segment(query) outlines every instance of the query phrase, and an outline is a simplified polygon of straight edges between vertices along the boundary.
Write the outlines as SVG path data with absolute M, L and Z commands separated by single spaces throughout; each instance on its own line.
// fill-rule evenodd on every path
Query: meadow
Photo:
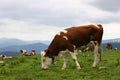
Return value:
M 61 70 L 61 69 L 63 62 L 62 58 L 58 57 L 56 58 L 57 64 L 51 65 L 49 69 L 50 70 L 41 70 L 41 61 L 40 54 L 38 54 L 34 56 L 18 56 L 11 59 L 6 59 L 3 64 L 0 64 L 0 80 L 120 80 L 120 53 L 119 49 L 118 51 L 110 50 L 112 51 L 106 51 L 102 53 L 102 60 L 98 65 L 96 68 L 92 68 L 93 58 L 93 54 L 90 52 L 88 52 L 86 53 L 90 55 L 86 57 L 85 57 L 80 54 L 77 57 L 82 69 L 79 72 L 76 68 L 75 64 L 71 58 L 71 57 L 69 54 L 68 61 L 68 62 L 66 70 Z

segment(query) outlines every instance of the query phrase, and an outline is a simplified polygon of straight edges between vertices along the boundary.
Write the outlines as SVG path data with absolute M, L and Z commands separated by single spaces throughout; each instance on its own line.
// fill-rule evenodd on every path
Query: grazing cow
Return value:
M 101 24 L 97 24 L 99 25 L 86 25 L 73 27 L 67 28 L 60 32 L 61 33 L 56 34 L 54 38 L 46 51 L 43 51 L 41 54 L 42 66 L 40 67 L 44 70 L 48 69 L 50 64 L 55 61 L 54 60 L 55 56 L 57 56 L 61 54 L 64 56 L 62 56 L 64 61 L 62 69 L 64 70 L 66 68 L 67 58 L 66 54 L 69 52 L 71 55 L 76 64 L 78 70 L 81 69 L 80 64 L 78 62 L 76 55 L 75 49 L 76 49 L 84 45 L 86 45 L 90 42 L 93 41 L 94 45 L 94 61 L 92 67 L 96 67 L 99 61 L 98 56 L 99 53 L 101 55 L 100 51 L 102 38 L 103 32 L 103 28 Z
M 31 56 L 35 55 L 35 50 L 30 51 L 32 52 L 28 52 L 24 55 L 27 56 Z

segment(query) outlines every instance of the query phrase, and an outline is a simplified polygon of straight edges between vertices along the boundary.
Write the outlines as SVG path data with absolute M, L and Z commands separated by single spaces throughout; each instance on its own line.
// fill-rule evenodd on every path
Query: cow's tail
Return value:
M 101 36 L 100 37 L 101 39 L 99 40 L 102 40 L 103 32 L 103 26 L 101 24 L 97 24 L 97 25 L 99 28 L 99 32 Z M 101 41 L 100 42 L 101 44 Z

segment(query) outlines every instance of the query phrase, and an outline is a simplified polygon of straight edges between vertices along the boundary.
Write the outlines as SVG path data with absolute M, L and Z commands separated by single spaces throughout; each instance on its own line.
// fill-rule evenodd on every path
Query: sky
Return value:
M 40 40 L 44 41 L 48 40 L 52 40 L 57 33 L 61 30 L 72 26 L 82 25 L 93 24 L 102 24 L 104 29 L 103 40 L 110 39 L 120 38 L 120 0 L 0 0 L 0 38 L 15 38 L 23 40 Z

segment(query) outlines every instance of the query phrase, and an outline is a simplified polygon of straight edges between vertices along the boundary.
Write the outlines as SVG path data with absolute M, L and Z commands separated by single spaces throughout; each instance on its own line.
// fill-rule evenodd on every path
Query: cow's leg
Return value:
M 70 53 L 71 55 L 76 64 L 78 70 L 80 70 L 81 69 L 80 64 L 79 64 L 75 53 L 71 52 Z
M 100 56 L 100 62 L 102 59 L 101 60 L 102 57 L 102 48 L 99 46 L 98 52 Z
M 98 56 L 99 53 L 98 52 L 99 47 L 98 44 L 96 44 L 94 50 L 94 62 L 92 66 L 92 67 L 96 67 L 99 61 Z
M 62 69 L 63 71 L 66 67 L 67 61 L 67 57 L 63 56 L 64 63 L 63 64 Z
M 60 57 L 62 57 L 64 62 L 63 63 L 62 69 L 63 71 L 66 67 L 67 61 L 67 50 L 65 51 L 61 51 L 59 54 Z

